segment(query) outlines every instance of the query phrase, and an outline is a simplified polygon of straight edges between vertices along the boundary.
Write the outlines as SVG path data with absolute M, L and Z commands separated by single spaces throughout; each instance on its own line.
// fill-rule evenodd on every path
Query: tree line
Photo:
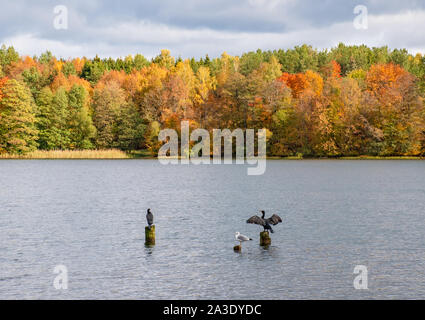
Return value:
M 155 155 L 160 146 L 157 137 L 162 128 L 180 129 L 181 120 L 189 120 L 191 129 L 236 128 L 267 129 L 268 154 L 278 156 L 352 156 L 367 155 L 386 156 L 423 155 L 425 151 L 425 56 L 420 54 L 412 55 L 406 49 L 373 48 L 340 44 L 335 48 L 320 51 L 305 45 L 286 50 L 248 52 L 237 57 L 224 53 L 218 58 L 175 59 L 167 49 L 150 61 L 140 54 L 116 59 L 84 58 L 58 59 L 49 52 L 34 57 L 20 56 L 13 47 L 2 46 L 0 50 L 0 153 L 23 154 L 36 150 L 100 149 L 117 148 L 126 151 L 148 149 Z

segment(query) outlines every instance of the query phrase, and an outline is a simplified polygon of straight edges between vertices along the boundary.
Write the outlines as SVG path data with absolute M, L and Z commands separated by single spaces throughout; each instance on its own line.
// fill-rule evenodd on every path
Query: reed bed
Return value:
M 24 155 L 8 154 L 0 154 L 0 159 L 128 159 L 129 157 L 126 153 L 120 150 L 114 149 L 110 149 L 106 150 L 52 150 L 48 151 L 44 150 L 37 150 Z
M 345 157 L 341 157 L 337 159 L 346 160 L 423 160 L 424 158 L 425 157 L 417 156 L 356 156 L 352 157 L 349 156 Z

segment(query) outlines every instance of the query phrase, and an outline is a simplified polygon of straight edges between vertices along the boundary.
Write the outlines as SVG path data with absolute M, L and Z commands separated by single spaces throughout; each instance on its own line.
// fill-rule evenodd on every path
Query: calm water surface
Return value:
M 266 174 L 262 176 L 247 176 L 246 167 L 238 165 L 184 166 L 162 166 L 156 160 L 98 161 L 0 161 L 0 299 L 86 299 L 91 298 L 114 299 L 313 299 L 425 298 L 425 161 L 268 161 Z M 278 213 L 285 222 L 275 227 L 271 246 L 267 251 L 258 246 L 260 227 L 246 224 L 245 220 L 263 208 L 267 214 Z M 144 247 L 145 210 L 152 207 L 157 228 L 157 245 L 153 248 Z M 53 288 L 54 267 L 60 263 L 68 267 L 69 289 L 60 291 Z M 366 265 L 369 272 L 369 290 L 354 290 L 355 265 Z M 233 253 L 235 231 L 251 236 L 255 240 L 244 244 L 242 254 Z

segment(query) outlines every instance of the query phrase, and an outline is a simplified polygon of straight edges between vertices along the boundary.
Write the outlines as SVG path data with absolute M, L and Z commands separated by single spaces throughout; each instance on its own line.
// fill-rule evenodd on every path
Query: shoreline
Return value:
M 10 155 L 6 154 L 0 155 L 0 161 L 3 160 L 158 160 L 158 157 L 152 156 L 148 150 L 133 151 L 127 152 L 116 150 L 65 150 L 63 151 L 38 151 L 25 155 Z M 352 156 L 330 157 L 307 157 L 291 156 L 287 157 L 283 156 L 268 156 L 265 160 L 288 160 L 292 161 L 309 160 L 425 160 L 425 156 Z M 180 160 L 183 158 L 179 157 L 177 158 Z

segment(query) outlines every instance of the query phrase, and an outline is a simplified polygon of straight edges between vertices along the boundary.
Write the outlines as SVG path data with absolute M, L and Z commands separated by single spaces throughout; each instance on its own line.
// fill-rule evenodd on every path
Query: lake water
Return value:
M 395 299 L 425 299 L 425 161 L 267 161 L 267 172 L 262 176 L 248 176 L 245 165 L 165 166 L 154 160 L 16 161 L 0 160 L 0 299 L 7 299 L 256 299 Z M 260 226 L 246 224 L 245 220 L 261 209 L 266 210 L 266 216 L 277 212 L 284 222 L 275 227 L 271 247 L 266 250 L 259 246 Z M 157 245 L 151 249 L 144 246 L 145 211 L 151 207 L 155 217 Z M 56 290 L 53 285 L 55 265 L 65 265 L 68 270 L 68 290 Z M 368 290 L 356 290 L 353 286 L 355 265 L 365 265 L 368 271 Z M 251 236 L 255 240 L 244 244 L 242 253 L 233 253 L 235 231 Z

